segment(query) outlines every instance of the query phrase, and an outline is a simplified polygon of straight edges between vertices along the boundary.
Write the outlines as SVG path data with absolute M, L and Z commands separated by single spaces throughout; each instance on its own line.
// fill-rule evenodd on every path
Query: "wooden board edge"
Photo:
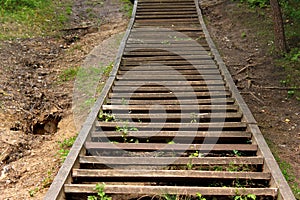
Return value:
M 198 14 L 198 17 L 204 33 L 206 37 L 207 42 L 210 48 L 215 60 L 217 63 L 222 74 L 228 85 L 228 86 L 232 92 L 232 95 L 236 100 L 240 108 L 244 115 L 245 121 L 250 124 L 257 124 L 257 123 L 252 114 L 250 110 L 242 97 L 239 92 L 233 80 L 231 75 L 226 66 L 217 49 L 211 37 L 203 19 L 202 11 L 201 10 L 198 3 L 198 0 L 194 0 Z
M 103 89 L 101 94 L 96 101 L 83 126 L 67 157 L 65 161 L 59 170 L 52 183 L 45 196 L 44 195 L 44 200 L 56 200 L 65 199 L 64 191 L 64 185 L 70 176 L 71 171 L 84 147 L 84 144 L 90 133 L 93 129 L 95 125 L 95 121 L 97 118 L 98 113 L 106 98 L 112 86 L 114 81 L 121 62 L 121 58 L 124 51 L 126 42 L 128 39 L 129 35 L 134 23 L 137 7 L 137 0 L 135 0 L 134 4 L 131 18 L 129 22 L 128 27 L 120 45 L 118 53 L 111 73 Z
M 274 181 L 275 186 L 279 188 L 279 194 L 278 199 L 287 200 L 296 200 L 294 195 L 286 180 L 281 172 L 281 171 L 275 159 L 266 142 L 260 130 L 257 125 L 251 124 L 253 125 L 249 125 L 250 130 L 252 133 L 255 141 L 259 147 L 262 155 L 264 158 L 265 165 L 269 168 L 267 169 L 271 172 L 271 176 L 273 183 Z

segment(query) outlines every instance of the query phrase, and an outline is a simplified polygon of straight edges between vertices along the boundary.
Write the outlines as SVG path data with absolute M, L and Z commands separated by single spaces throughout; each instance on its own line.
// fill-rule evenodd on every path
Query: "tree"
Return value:
M 283 53 L 287 52 L 287 48 L 285 34 L 284 28 L 282 15 L 280 7 L 278 0 L 270 0 L 270 5 L 272 10 L 274 25 L 274 39 L 275 49 L 277 52 L 278 53 Z

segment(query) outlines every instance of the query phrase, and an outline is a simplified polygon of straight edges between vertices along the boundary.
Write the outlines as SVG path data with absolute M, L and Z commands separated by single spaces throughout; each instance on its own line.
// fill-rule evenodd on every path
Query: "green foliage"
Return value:
M 275 149 L 274 144 L 267 140 L 268 144 L 272 151 L 275 159 L 277 162 L 282 172 L 282 173 L 290 186 L 296 198 L 296 199 L 300 199 L 300 189 L 299 184 L 296 180 L 295 175 L 293 171 L 293 167 L 288 163 L 284 161 L 279 158 L 277 150 Z
M 63 82 L 71 80 L 74 80 L 79 70 L 79 67 L 71 67 L 69 68 L 68 68 L 63 71 L 62 72 L 59 76 L 59 80 Z
M 190 158 L 194 158 L 201 157 L 201 153 L 200 155 L 199 151 L 195 151 L 195 152 L 190 154 L 189 157 Z M 191 159 L 187 164 L 187 168 L 188 170 L 192 170 L 194 165 L 193 164 Z
M 242 38 L 246 38 L 247 36 L 248 35 L 244 32 L 242 32 L 241 35 Z
M 242 153 L 237 150 L 233 150 L 234 155 L 237 157 L 243 156 L 242 155 Z
M 98 117 L 99 120 L 102 121 L 108 122 L 111 121 L 115 121 L 115 117 L 114 114 L 102 112 L 103 111 L 99 112 Z
M 0 8 L 6 11 L 11 12 L 17 12 L 21 10 L 31 9 L 35 9 L 41 7 L 43 4 L 44 3 L 48 2 L 48 0 L 0 0 Z
M 269 5 L 269 0 L 238 0 L 242 3 L 246 2 L 247 3 L 252 7 L 258 7 L 263 8 L 267 7 L 268 3 Z
M 29 196 L 31 197 L 35 197 L 33 196 L 41 189 L 39 187 L 35 187 L 34 189 L 27 191 L 29 192 Z
M 284 15 L 286 18 L 286 19 L 291 20 L 294 22 L 296 22 L 300 20 L 300 1 L 298 0 L 280 0 L 280 4 L 283 11 Z
M 130 17 L 132 13 L 133 9 L 133 5 L 130 0 L 121 0 L 123 5 L 122 10 L 125 14 L 126 13 L 127 16 Z
M 300 94 L 299 90 L 300 84 L 300 48 L 292 48 L 289 53 L 285 54 L 283 58 L 277 60 L 276 63 L 277 66 L 281 66 L 285 71 L 286 76 L 285 79 L 281 80 L 280 83 L 285 87 L 289 87 L 289 89 L 287 92 L 287 96 L 290 98 L 294 97 L 295 98 L 299 100 L 300 100 Z
M 193 199 L 198 200 L 206 200 L 201 193 L 197 193 L 193 198 L 193 196 L 185 195 L 178 195 L 164 194 L 164 195 L 160 197 L 160 199 L 165 200 L 193 200 L 191 199 L 195 200 Z M 195 197 L 196 195 L 196 199 Z M 212 199 L 214 200 L 214 198 Z
M 113 67 L 113 63 L 111 62 L 110 64 L 103 69 L 101 70 L 103 70 L 102 73 L 107 77 L 109 77 L 110 72 L 111 72 Z
M 192 116 L 190 116 L 191 120 L 190 123 L 197 123 L 197 114 L 193 112 L 194 113 L 189 114 Z
M 105 192 L 104 193 L 105 185 L 103 182 L 102 184 L 98 183 L 98 185 L 97 183 L 94 189 L 97 193 L 97 196 L 88 196 L 88 200 L 112 200 L 112 198 L 107 196 Z
M 205 200 L 207 199 L 203 197 L 202 194 L 198 193 L 196 195 L 198 199 L 199 200 Z
M 60 141 L 58 142 L 60 147 L 63 148 L 68 148 L 72 147 L 72 146 L 74 143 L 77 137 L 78 136 L 76 136 L 66 139 L 62 140 L 64 141 Z
M 121 127 L 119 126 L 116 127 L 116 131 L 121 132 L 122 132 L 122 137 L 124 141 L 124 143 L 130 142 L 131 143 L 136 142 L 134 143 L 139 143 L 139 141 L 137 140 L 132 139 L 128 140 L 128 132 L 131 131 L 138 131 L 138 129 L 139 128 L 133 127 L 128 126 L 128 121 L 126 121 Z
M 64 162 L 69 153 L 70 149 L 74 143 L 77 137 L 78 136 L 76 136 L 66 139 L 62 140 L 64 141 L 60 141 L 58 142 L 59 144 L 60 149 L 58 151 L 58 155 L 60 158 L 62 163 L 63 162 Z
M 252 194 L 247 194 L 249 195 L 238 195 L 234 197 L 234 200 L 256 200 L 256 195 Z
M 56 31 L 63 27 L 64 24 L 67 20 L 67 10 L 65 10 L 67 0 L 63 2 L 56 0 L 52 1 L 48 0 L 0 0 L 0 39 L 5 39 L 26 38 L 40 36 L 46 36 L 55 34 L 55 30 Z M 60 17 L 64 16 L 63 19 Z

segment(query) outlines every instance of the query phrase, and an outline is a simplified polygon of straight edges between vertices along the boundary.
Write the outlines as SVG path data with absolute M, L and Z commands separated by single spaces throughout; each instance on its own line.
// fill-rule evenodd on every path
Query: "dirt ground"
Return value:
M 300 178 L 300 102 L 293 98 L 288 98 L 287 94 L 287 90 L 281 90 L 280 80 L 284 80 L 285 76 L 284 71 L 274 65 L 274 59 L 270 54 L 270 45 L 273 41 L 266 41 L 264 36 L 266 33 L 262 34 L 262 30 L 267 31 L 273 31 L 273 26 L 269 27 L 262 23 L 256 23 L 262 20 L 271 19 L 269 10 L 264 14 L 258 11 L 247 12 L 245 5 L 238 5 L 232 1 L 219 0 L 217 2 L 205 4 L 203 10 L 209 31 L 219 50 L 225 63 L 229 69 L 236 84 L 246 102 L 253 114 L 264 136 L 272 151 L 276 153 L 284 165 L 288 163 L 291 165 L 289 170 L 294 174 L 299 188 Z
M 60 148 L 58 142 L 76 135 L 78 131 L 74 124 L 74 118 L 71 110 L 73 93 L 74 77 L 62 76 L 66 70 L 81 66 L 89 53 L 96 47 L 106 49 L 100 45 L 113 36 L 126 30 L 128 19 L 119 1 L 104 1 L 104 4 L 90 4 L 84 0 L 76 0 L 73 6 L 69 26 L 64 30 L 62 30 L 62 38 L 37 38 L 0 42 L 0 64 L 1 68 L 0 75 L 0 163 L 0 199 L 42 199 L 61 164 L 61 158 L 57 155 Z M 32 198 L 29 193 L 32 193 Z
M 42 199 L 61 163 L 57 153 L 59 149 L 58 141 L 76 135 L 77 131 L 74 125 L 74 119 L 72 113 L 72 100 L 74 80 L 61 79 L 61 74 L 65 69 L 80 66 L 90 52 L 108 38 L 125 30 L 128 22 L 128 17 L 123 14 L 119 1 L 105 1 L 104 5 L 97 5 L 92 7 L 84 0 L 75 0 L 70 21 L 70 25 L 66 30 L 62 30 L 63 38 L 37 38 L 0 42 L 0 120 L 0 188 L 1 192 L 0 199 Z M 262 131 L 272 150 L 276 151 L 281 159 L 291 164 L 293 170 L 298 181 L 300 177 L 300 130 L 299 125 L 300 111 L 299 102 L 287 97 L 286 91 L 277 89 L 266 89 L 270 87 L 275 88 L 280 86 L 279 82 L 284 75 L 282 71 L 274 66 L 272 57 L 268 55 L 268 44 L 260 41 L 257 37 L 254 30 L 245 25 L 251 16 L 253 20 L 258 20 L 260 16 L 256 14 L 247 14 L 242 12 L 243 8 L 238 8 L 231 0 L 224 3 L 210 1 L 209 5 L 204 5 L 204 12 L 209 29 L 220 50 L 224 60 L 229 68 L 237 85 L 257 120 Z M 87 14 L 86 9 L 92 10 L 93 15 Z M 247 37 L 240 37 L 244 32 Z M 246 66 L 249 66 L 246 70 L 241 70 Z M 30 191 L 34 197 L 29 196 Z

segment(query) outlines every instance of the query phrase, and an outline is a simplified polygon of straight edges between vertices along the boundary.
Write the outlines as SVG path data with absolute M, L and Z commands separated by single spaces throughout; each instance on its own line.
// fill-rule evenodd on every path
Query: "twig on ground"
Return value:
M 262 89 L 278 90 L 300 90 L 300 88 L 289 87 L 285 87 L 271 86 L 264 86 L 266 87 L 263 86 L 253 85 L 254 87 Z
M 259 98 L 252 92 L 241 92 L 241 94 L 249 94 L 255 99 L 259 102 L 264 105 L 265 104 L 264 101 Z

